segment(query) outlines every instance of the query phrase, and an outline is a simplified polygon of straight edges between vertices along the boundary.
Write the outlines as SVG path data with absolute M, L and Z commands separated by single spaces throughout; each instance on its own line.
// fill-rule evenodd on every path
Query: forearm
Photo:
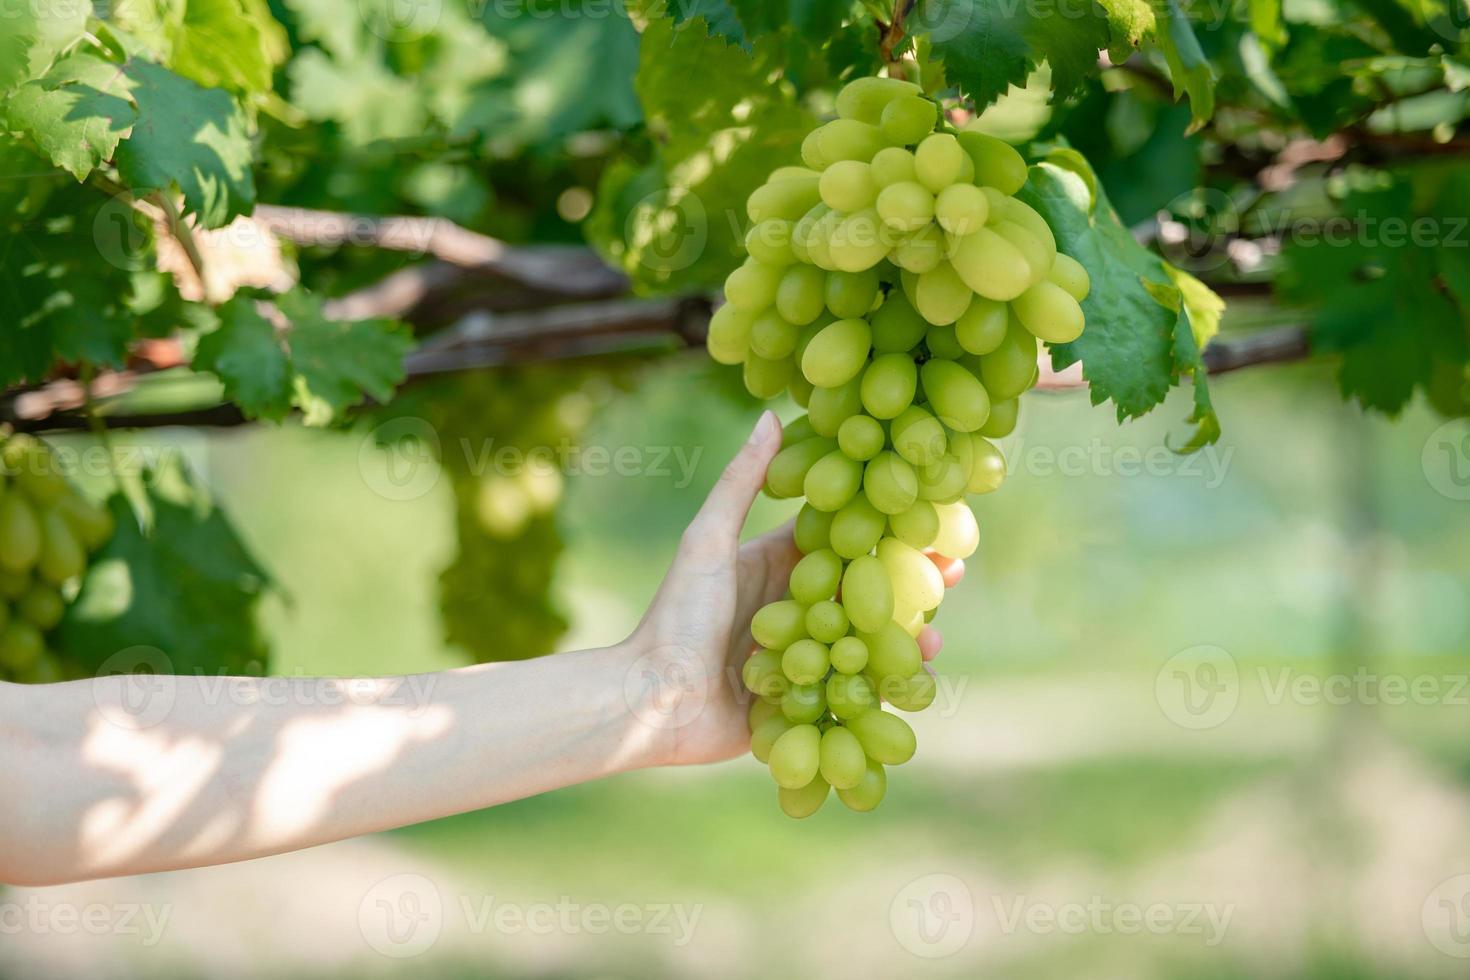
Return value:
M 223 863 L 272 854 L 502 803 L 659 761 L 659 732 L 640 723 L 624 697 L 626 672 L 637 654 L 621 646 L 512 663 L 485 665 L 414 677 L 373 680 L 170 678 L 150 681 L 141 711 L 137 682 L 119 676 L 30 689 L 0 684 L 0 853 L 0 881 L 37 884 Z M 134 684 L 132 710 L 123 707 L 129 684 Z

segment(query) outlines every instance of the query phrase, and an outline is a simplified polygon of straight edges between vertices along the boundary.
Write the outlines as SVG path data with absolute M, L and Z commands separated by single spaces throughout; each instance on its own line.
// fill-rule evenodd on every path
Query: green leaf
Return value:
M 111 159 L 122 137 L 135 120 L 136 112 L 127 95 L 131 84 L 120 66 L 83 52 L 62 59 L 42 78 L 25 84 L 13 94 L 4 110 L 11 129 L 27 134 L 52 161 L 82 181 L 97 167 Z
M 412 337 L 395 321 L 380 319 L 346 322 L 325 319 L 321 300 L 298 289 L 277 298 L 277 306 L 291 323 L 288 339 L 293 377 L 294 400 L 302 410 L 307 424 L 324 425 L 367 397 L 386 402 L 404 377 L 403 357 L 413 345 Z
M 1158 7 L 1160 24 L 1155 36 L 1168 64 L 1176 101 L 1185 91 L 1189 95 L 1192 119 L 1188 132 L 1195 132 L 1206 124 L 1214 114 L 1214 92 L 1216 80 L 1214 71 L 1206 58 L 1190 23 L 1179 7 L 1177 0 L 1167 0 Z
M 844 18 L 850 10 L 850 4 L 836 0 L 730 0 L 747 37 L 751 39 L 778 32 L 789 24 L 798 34 L 819 45 L 824 44 L 837 34 Z M 723 33 L 715 21 L 710 21 L 712 33 Z M 696 16 L 692 10 L 688 16 Z M 676 7 L 680 0 L 674 0 Z
M 1099 5 L 1084 5 L 1068 9 L 1066 16 L 1059 16 L 1056 7 L 1000 0 L 922 0 L 905 23 L 913 33 L 928 35 L 935 55 L 943 61 L 946 77 L 980 108 L 994 101 L 1012 85 L 1023 86 L 1029 73 L 1044 60 L 1051 66 L 1054 91 L 1061 98 L 1073 92 L 1083 80 L 1096 72 L 1098 51 L 1108 44 L 1112 25 L 1109 14 Z
M 113 537 L 95 556 L 77 597 L 59 627 L 59 641 L 69 658 L 95 670 L 120 651 L 142 646 L 161 650 L 175 674 L 263 672 L 267 644 L 257 624 L 256 607 L 270 579 L 248 551 L 223 513 L 209 504 L 198 484 L 178 470 L 149 473 L 144 500 L 146 527 L 121 493 L 107 502 L 117 528 Z
M 181 23 L 172 33 L 172 47 L 168 62 L 173 71 L 206 87 L 228 88 L 242 93 L 261 94 L 271 91 L 273 70 L 269 35 L 281 29 L 260 4 L 245 4 L 240 0 L 186 0 Z
M 1194 448 L 1218 437 L 1218 423 L 1210 406 L 1199 348 L 1214 327 L 1210 320 L 1221 303 L 1202 283 L 1174 270 L 1156 255 L 1141 247 L 1117 218 L 1100 187 L 1084 175 L 1085 164 L 1074 151 L 1061 150 L 1031 168 L 1029 180 L 1018 196 L 1037 209 L 1053 228 L 1060 250 L 1080 262 L 1091 276 L 1091 289 L 1083 305 L 1087 327 L 1076 342 L 1051 347 L 1053 363 L 1059 370 L 1081 360 L 1094 405 L 1112 399 L 1119 419 L 1139 417 L 1163 402 L 1171 387 L 1192 374 L 1197 405 L 1191 419 L 1198 427 L 1189 444 Z M 1200 318 L 1198 326 L 1191 323 L 1192 313 Z
M 4 22 L 4 31 L 0 33 L 0 96 L 26 81 L 45 74 L 57 56 L 80 37 L 92 12 L 91 0 L 24 0 L 8 4 L 0 14 L 0 21 Z
M 211 371 L 220 377 L 228 397 L 239 406 L 247 417 L 279 420 L 285 417 L 291 406 L 291 384 L 289 360 L 272 324 L 258 312 L 256 298 L 239 294 L 218 309 L 219 324 L 216 329 L 200 338 L 192 364 L 197 369 Z
M 136 193 L 177 189 L 182 193 L 188 211 L 195 214 L 204 228 L 219 228 L 250 209 L 255 200 L 251 145 L 241 107 L 226 93 L 217 89 L 205 89 L 155 64 L 133 58 L 126 66 L 139 116 L 130 137 L 119 146 L 116 156 L 120 174 Z

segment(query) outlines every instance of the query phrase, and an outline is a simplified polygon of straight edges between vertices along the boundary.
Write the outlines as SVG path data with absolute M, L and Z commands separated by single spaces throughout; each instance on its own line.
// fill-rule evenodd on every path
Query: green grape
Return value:
M 806 378 L 819 387 L 834 387 L 844 384 L 856 376 L 866 363 L 871 341 L 871 332 L 866 322 L 860 319 L 842 319 L 826 326 L 812 340 L 802 358 L 801 369 Z
M 817 774 L 819 765 L 820 732 L 814 724 L 798 724 L 778 737 L 770 748 L 769 763 L 771 774 L 779 786 L 791 789 L 807 786 Z
M 809 343 L 824 327 L 833 322 L 833 318 L 824 313 L 811 322 L 801 327 L 799 331 L 797 346 L 793 354 L 793 364 L 799 364 Z
M 792 166 L 779 167 L 770 174 L 768 181 L 772 183 L 792 179 L 801 179 L 819 176 L 819 172 L 804 166 Z
M 874 548 L 881 537 L 886 523 L 886 516 L 872 505 L 865 494 L 859 494 L 833 516 L 830 528 L 830 546 L 843 559 L 851 560 L 867 554 Z
M 778 787 L 778 804 L 783 813 L 794 819 L 803 819 L 816 813 L 824 804 L 829 795 L 830 785 L 820 777 L 816 777 L 804 787 L 794 788 L 783 786 Z
M 827 645 L 814 639 L 806 638 L 797 641 L 786 648 L 781 659 L 782 673 L 795 685 L 812 685 L 824 678 L 830 665 Z
M 877 126 L 863 121 L 843 118 L 831 121 L 815 130 L 815 152 L 822 162 L 817 167 L 822 170 L 835 163 L 847 160 L 870 161 L 877 152 L 887 144 Z M 803 146 L 803 158 L 806 159 L 806 142 Z
M 840 638 L 833 642 L 829 651 L 830 662 L 834 670 L 846 675 L 855 675 L 862 671 L 868 660 L 867 646 L 858 637 L 849 635 Z M 830 680 L 828 693 L 829 705 L 832 701 L 832 690 Z
M 774 361 L 789 357 L 795 350 L 798 339 L 798 330 L 796 325 L 786 320 L 774 310 L 768 310 L 755 318 L 751 325 L 750 348 L 753 353 L 763 358 Z
M 924 392 L 934 412 L 946 426 L 965 432 L 973 432 L 984 424 L 990 413 L 990 400 L 985 386 L 961 365 L 952 361 L 930 360 L 919 371 Z
M 936 608 L 943 599 L 944 587 L 942 576 L 934 562 L 920 551 L 895 538 L 881 539 L 877 547 L 877 556 L 887 572 L 893 589 L 896 607 L 926 611 Z
M 46 631 L 55 627 L 60 621 L 64 612 L 64 605 L 62 597 L 56 589 L 38 583 L 16 603 L 17 612 L 41 630 Z
M 794 222 L 790 220 L 771 218 L 753 225 L 746 234 L 744 242 L 746 253 L 766 264 L 785 266 L 797 261 L 791 247 L 791 236 Z
M 989 215 L 989 202 L 981 189 L 971 184 L 954 184 L 941 190 L 935 200 L 933 212 L 938 223 L 945 231 L 958 236 L 969 234 L 984 226 Z
M 871 316 L 872 346 L 878 354 L 898 353 L 907 355 L 923 338 L 929 325 L 912 306 L 901 291 L 895 290 L 888 294 L 883 303 Z
M 857 738 L 866 756 L 884 765 L 898 765 L 908 761 L 913 755 L 916 748 L 916 739 L 910 726 L 896 715 L 875 708 L 847 720 L 846 725 Z M 773 749 L 773 769 L 775 755 Z
M 836 271 L 837 267 L 831 253 L 831 240 L 844 219 L 842 214 L 829 209 L 812 225 L 810 233 L 805 242 L 807 255 L 812 264 L 828 272 Z
M 765 698 L 757 697 L 751 699 L 750 706 L 747 712 L 748 727 L 753 732 L 768 719 L 776 717 L 784 718 L 780 710 L 779 704 Z
M 898 79 L 875 77 L 863 77 L 851 81 L 841 89 L 836 98 L 836 109 L 840 117 L 875 124 L 881 120 L 885 107 L 898 98 L 916 96 L 923 90 L 917 84 Z
M 835 387 L 814 389 L 808 411 L 813 427 L 820 435 L 831 438 L 836 436 L 843 422 L 862 411 L 860 379 L 855 378 Z
M 848 631 L 849 623 L 846 614 L 841 605 L 829 599 L 825 599 L 813 604 L 807 611 L 806 626 L 813 639 L 829 645 L 844 637 Z
M 822 735 L 819 750 L 819 771 L 822 778 L 834 788 L 847 789 L 855 787 L 861 780 L 866 771 L 866 758 L 857 737 L 851 732 L 840 726 L 833 726 Z
M 935 196 L 918 182 L 900 182 L 886 185 L 877 196 L 876 209 L 879 216 L 889 227 L 904 231 L 915 231 L 929 224 L 935 214 Z
M 803 408 L 807 406 L 814 387 L 798 372 L 793 371 L 791 378 L 788 384 L 788 391 L 793 401 Z
M 894 707 L 907 712 L 916 712 L 924 710 L 932 704 L 937 694 L 937 685 L 935 677 L 926 670 L 922 669 L 910 677 L 902 680 L 895 678 L 891 681 L 885 682 L 882 688 L 883 698 Z
M 0 631 L 0 666 L 12 671 L 21 671 L 31 666 L 44 652 L 44 642 L 40 631 L 31 623 L 17 619 L 11 619 Z
M 781 709 L 785 717 L 799 724 L 815 723 L 827 710 L 824 683 L 814 683 L 804 685 L 792 684 L 781 698 Z
M 962 502 L 937 505 L 938 531 L 932 543 L 933 549 L 939 554 L 952 559 L 964 559 L 970 557 L 978 547 L 979 539 L 978 523 L 972 510 Z
M 781 317 L 794 324 L 805 325 L 817 319 L 823 312 L 823 293 L 826 275 L 822 270 L 808 264 L 796 264 L 788 268 L 779 282 L 774 301 L 776 310 Z
M 832 263 L 839 271 L 858 272 L 872 268 L 884 259 L 897 240 L 884 225 L 876 209 L 869 207 L 851 214 L 844 218 L 830 236 L 828 244 Z
M 1004 219 L 992 220 L 987 227 L 1012 245 L 1025 258 L 1029 273 L 1028 285 L 1034 285 L 1041 281 L 1052 263 L 1052 255 L 1048 253 L 1043 244 L 1025 228 L 1018 224 Z
M 835 512 L 848 503 L 861 490 L 863 479 L 863 464 L 846 456 L 837 448 L 815 463 L 807 473 L 804 483 L 804 491 L 809 503 L 820 510 Z
M 973 297 L 972 289 L 962 278 L 956 267 L 947 262 L 941 262 L 929 271 L 919 274 L 911 298 L 914 306 L 929 324 L 953 324 L 967 309 Z
M 838 318 L 861 318 L 871 311 L 877 299 L 880 285 L 877 273 L 871 269 L 857 272 L 838 271 L 828 274 L 824 288 L 825 307 Z
M 1007 306 L 1003 303 L 977 296 L 972 301 L 966 312 L 955 322 L 956 341 L 965 352 L 977 355 L 989 354 L 1000 346 L 1005 336 L 1009 315 Z
M 901 457 L 916 466 L 924 466 L 942 457 L 946 451 L 947 443 L 944 426 L 928 411 L 921 406 L 911 405 L 894 419 L 890 428 L 894 449 Z
M 819 188 L 822 202 L 835 210 L 849 213 L 858 211 L 872 204 L 877 195 L 877 187 L 868 163 L 860 160 L 843 160 L 831 164 L 821 175 Z
M 773 745 L 780 737 L 796 725 L 779 713 L 751 727 L 751 753 L 759 762 L 768 763 Z M 767 704 L 763 700 L 756 704 Z
M 803 505 L 794 522 L 794 540 L 797 547 L 802 553 L 808 555 L 830 547 L 830 532 L 835 515 L 819 511 L 809 505 Z
M 965 154 L 954 136 L 946 133 L 934 133 L 924 138 L 915 149 L 915 169 L 919 182 L 936 194 L 960 180 L 963 166 L 962 161 Z
M 944 260 L 947 249 L 943 234 L 937 225 L 929 224 L 908 235 L 897 244 L 892 253 L 892 260 L 903 270 L 914 273 L 924 273 L 933 270 Z
M 999 438 L 1010 434 L 1014 429 L 1018 420 L 1019 406 L 1019 398 L 1014 398 L 991 403 L 991 413 L 985 424 L 977 431 L 981 435 L 993 438 Z
M 801 415 L 782 425 L 782 433 L 781 448 L 785 449 L 795 444 L 813 438 L 816 434 L 808 415 Z
M 818 437 L 798 442 L 778 452 L 768 467 L 765 488 L 771 496 L 781 500 L 802 495 L 806 474 L 816 461 L 835 449 L 835 441 Z M 813 392 L 813 402 L 818 394 Z
M 749 312 L 739 310 L 727 303 L 717 309 L 710 319 L 707 337 L 707 346 L 711 355 L 717 362 L 727 365 L 739 364 L 744 361 L 749 350 L 751 329 L 753 318 Z
M 937 117 L 937 105 L 919 95 L 908 95 L 893 99 L 883 108 L 879 123 L 883 135 L 892 142 L 898 144 L 916 144 L 934 130 Z
M 982 227 L 973 233 L 954 240 L 950 260 L 958 275 L 969 288 L 982 297 L 995 300 L 1008 301 L 1019 295 L 1031 284 L 1032 270 L 1025 257 L 1013 244 L 988 227 Z
M 868 662 L 864 670 L 870 679 L 880 684 L 888 677 L 907 677 L 919 669 L 922 663 L 922 656 L 915 639 L 896 621 L 888 620 L 878 630 L 861 634 L 868 651 Z
M 814 174 L 809 177 L 796 177 L 776 182 L 769 182 L 756 189 L 747 200 L 747 215 L 751 221 L 758 224 L 771 219 L 790 221 L 797 221 L 820 200 L 818 175 Z
M 1047 274 L 1047 279 L 1059 285 L 1080 303 L 1087 298 L 1090 288 L 1090 280 L 1086 270 L 1076 259 L 1059 252 Z
M 759 697 L 781 697 L 789 686 L 782 671 L 782 657 L 775 650 L 762 649 L 751 655 L 744 664 L 741 672 L 742 682 L 747 690 Z
M 746 358 L 743 368 L 743 379 L 746 388 L 753 396 L 763 400 L 773 398 L 786 389 L 795 371 L 794 363 L 789 359 L 772 360 L 761 357 L 752 352 Z
M 0 565 L 11 572 L 23 572 L 35 565 L 40 556 L 43 544 L 41 523 L 32 507 L 22 495 L 12 489 L 0 496 Z
M 844 573 L 842 583 L 842 604 L 854 628 L 862 633 L 873 633 L 892 619 L 894 604 L 892 587 L 882 563 L 874 556 L 864 555 L 852 560 Z
M 864 474 L 863 487 L 865 495 L 877 510 L 889 515 L 900 513 L 913 505 L 918 498 L 918 480 L 913 468 L 907 461 L 892 451 L 884 451 L 867 463 Z
M 832 211 L 825 204 L 819 203 L 810 209 L 792 226 L 791 245 L 793 253 L 798 262 L 805 263 L 815 262 L 810 253 L 811 244 L 820 224 Z
M 751 626 L 752 635 L 757 644 L 770 650 L 783 650 L 799 639 L 805 638 L 805 607 L 793 600 L 779 600 L 763 607 L 754 614 Z
M 1006 400 L 1017 397 L 1029 388 L 1037 370 L 1037 342 L 1035 337 L 1013 318 L 1010 319 L 1005 338 L 996 350 L 982 358 L 980 378 L 988 394 L 995 400 Z
M 914 401 L 918 380 L 918 368 L 908 353 L 888 353 L 877 356 L 862 375 L 859 391 L 861 408 L 874 418 L 885 420 L 895 418 Z
M 860 672 L 860 666 L 857 670 L 835 673 L 826 680 L 826 698 L 829 709 L 836 718 L 843 720 L 856 716 L 876 706 L 878 699 L 870 678 Z M 846 638 L 858 644 L 863 642 L 855 637 Z M 862 655 L 866 662 L 866 647 L 862 646 Z
M 0 598 L 17 599 L 26 594 L 32 586 L 32 578 L 28 573 L 12 571 L 8 569 L 0 568 Z
M 990 492 L 998 488 L 1005 478 L 1007 469 L 1005 459 L 999 448 L 981 436 L 975 435 L 972 439 L 974 458 L 973 465 L 966 489 L 971 494 L 982 494 Z
M 917 470 L 918 490 L 919 499 L 934 502 L 946 502 L 960 499 L 963 495 L 970 475 L 968 470 L 964 467 L 958 454 L 946 453 L 943 457 Z M 968 433 L 958 433 L 958 438 L 961 443 L 968 441 Z
M 6 447 L 19 447 L 8 454 L 8 464 L 15 470 L 15 486 L 21 490 L 41 508 L 45 508 L 71 493 L 70 486 L 58 470 L 55 460 L 42 442 L 30 439 L 22 441 L 20 436 L 11 436 Z
M 957 340 L 956 329 L 955 325 L 931 325 L 925 336 L 925 345 L 931 357 L 949 360 L 957 359 L 966 353 Z
M 857 787 L 837 791 L 838 797 L 845 806 L 856 812 L 868 812 L 874 809 L 880 804 L 886 793 L 886 774 L 882 765 L 870 759 L 865 774 Z
M 840 583 L 843 565 L 842 559 L 831 549 L 825 547 L 808 553 L 796 563 L 790 575 L 789 588 L 794 599 L 806 607 L 834 596 Z
M 1047 280 L 1042 280 L 1011 302 L 1011 306 L 1021 324 L 1037 338 L 1050 344 L 1063 344 L 1077 339 L 1084 329 L 1084 314 L 1078 302 L 1060 286 Z
M 869 415 L 858 414 L 850 417 L 841 424 L 837 436 L 839 449 L 850 458 L 859 461 L 867 461 L 877 455 L 885 445 L 886 437 L 882 424 Z
M 935 503 L 925 500 L 918 500 L 911 508 L 899 514 L 893 515 L 889 520 L 890 527 L 895 537 L 914 548 L 927 548 L 933 543 L 939 532 L 940 525 Z
M 36 568 L 40 577 L 56 585 L 60 585 L 82 573 L 86 564 L 85 551 L 63 518 L 54 509 L 41 514 L 42 545 Z
M 983 133 L 968 129 L 958 134 L 957 139 L 974 165 L 974 183 L 995 188 L 1005 195 L 1015 194 L 1028 180 L 1028 168 L 1023 157 L 1010 145 L 1001 140 Z
M 915 165 L 913 153 L 901 147 L 886 147 L 878 152 L 871 161 L 871 168 L 874 180 L 880 189 L 897 183 L 915 181 Z
M 58 683 L 67 680 L 66 673 L 60 661 L 56 656 L 43 651 L 42 655 L 28 668 L 17 673 L 17 679 L 22 683 L 33 685 Z
M 748 258 L 726 278 L 724 287 L 727 303 L 738 309 L 755 314 L 765 309 L 773 303 L 780 280 L 785 272 L 785 267 L 765 264 L 752 258 Z
M 1004 219 L 1026 230 L 1042 248 L 1045 258 L 1042 263 L 1042 272 L 1048 270 L 1054 262 L 1057 251 L 1055 236 L 1045 218 L 1024 202 L 1010 196 L 1001 196 L 1001 211 Z M 994 191 L 987 191 L 988 196 Z M 996 202 L 991 198 L 992 205 Z

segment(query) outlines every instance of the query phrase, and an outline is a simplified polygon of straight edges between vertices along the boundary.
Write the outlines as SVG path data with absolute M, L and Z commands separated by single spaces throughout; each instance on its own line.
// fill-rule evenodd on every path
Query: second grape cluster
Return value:
M 806 497 L 794 530 L 801 558 L 790 578 L 789 597 L 760 609 L 751 627 L 758 648 L 743 667 L 743 682 L 756 696 L 749 711 L 752 753 L 771 768 L 782 810 L 797 818 L 820 809 L 832 789 L 854 811 L 874 809 L 886 793 L 886 766 L 907 762 L 917 749 L 913 729 L 882 703 L 904 711 L 920 711 L 936 700 L 936 677 L 924 666 L 917 638 L 941 602 L 945 584 L 928 552 L 951 559 L 967 558 L 978 547 L 979 527 L 963 496 L 994 491 L 1005 476 L 1006 461 L 991 439 L 1009 434 L 1016 424 L 1020 396 L 1036 382 L 1038 342 L 1065 343 L 1080 336 L 1089 277 L 1078 261 L 1058 252 L 1052 229 L 1038 212 L 1013 196 L 1026 183 L 1028 167 L 1012 146 L 978 131 L 937 131 L 938 107 L 910 82 L 866 77 L 848 84 L 836 98 L 838 118 L 814 130 L 802 144 L 803 166 L 780 167 L 748 199 L 747 260 L 725 280 L 725 302 L 710 321 L 708 349 L 720 363 L 743 364 L 746 387 L 762 399 L 788 392 L 808 412 L 786 426 L 782 448 L 768 470 L 767 492 L 779 498 Z

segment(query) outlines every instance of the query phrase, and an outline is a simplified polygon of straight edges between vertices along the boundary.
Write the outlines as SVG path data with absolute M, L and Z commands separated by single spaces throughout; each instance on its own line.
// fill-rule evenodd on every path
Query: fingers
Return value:
M 958 584 L 964 576 L 965 568 L 963 559 L 951 559 L 931 551 L 926 553 L 939 569 L 946 587 L 951 589 Z
M 928 662 L 933 660 L 938 654 L 942 647 L 942 636 L 936 627 L 927 624 L 920 632 L 917 639 L 923 661 Z
M 724 471 L 691 525 L 685 539 L 697 548 L 701 543 L 733 547 L 754 500 L 763 485 L 767 467 L 780 448 L 780 424 L 773 412 L 767 411 L 762 413 L 750 437 Z

